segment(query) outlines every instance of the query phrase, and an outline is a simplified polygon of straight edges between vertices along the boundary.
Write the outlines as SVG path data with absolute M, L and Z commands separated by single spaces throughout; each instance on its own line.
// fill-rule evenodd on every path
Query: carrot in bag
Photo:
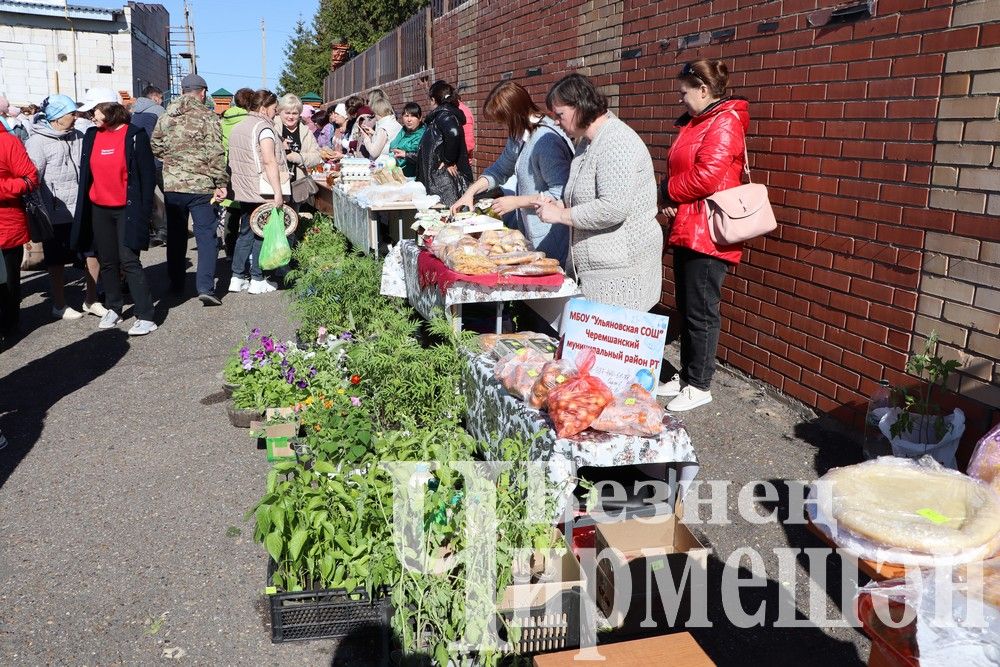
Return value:
M 555 425 L 557 436 L 561 438 L 573 436 L 588 428 L 614 398 L 606 383 L 588 373 L 596 361 L 596 355 L 590 348 L 577 357 L 577 377 L 558 386 L 549 393 L 547 401 L 548 411 Z
M 527 398 L 548 359 L 545 355 L 531 348 L 522 348 L 499 359 L 494 368 L 494 374 L 508 392 L 512 395 L 523 400 Z
M 630 436 L 658 436 L 663 430 L 663 409 L 651 394 L 639 384 L 632 384 L 628 391 L 616 397 L 590 426 L 595 430 Z

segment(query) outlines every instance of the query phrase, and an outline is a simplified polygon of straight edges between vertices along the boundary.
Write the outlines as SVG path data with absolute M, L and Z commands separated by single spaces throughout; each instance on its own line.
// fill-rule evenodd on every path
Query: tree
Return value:
M 329 65 L 329 56 L 328 49 L 322 47 L 313 29 L 307 26 L 300 14 L 293 33 L 284 49 L 285 63 L 278 83 L 279 93 L 291 92 L 300 95 L 321 90 Z

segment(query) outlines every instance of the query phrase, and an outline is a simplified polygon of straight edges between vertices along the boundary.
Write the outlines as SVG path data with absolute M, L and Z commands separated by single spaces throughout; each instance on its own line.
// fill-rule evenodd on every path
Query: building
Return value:
M 120 92 L 125 97 L 139 95 L 144 87 L 151 84 L 169 91 L 169 13 L 162 5 L 133 2 L 109 8 L 78 5 L 62 0 L 35 0 L 31 2 L 0 0 L 0 91 L 14 104 L 38 103 L 49 94 L 56 92 L 69 95 L 78 101 L 91 87 L 108 87 Z

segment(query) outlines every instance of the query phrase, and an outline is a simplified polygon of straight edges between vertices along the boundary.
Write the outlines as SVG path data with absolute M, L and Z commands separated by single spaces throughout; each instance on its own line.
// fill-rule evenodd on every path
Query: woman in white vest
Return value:
M 250 227 L 250 216 L 254 209 L 266 202 L 273 202 L 274 207 L 282 207 L 289 192 L 290 183 L 283 145 L 276 133 L 274 122 L 278 101 L 273 92 L 258 89 L 254 94 L 247 116 L 234 127 L 229 138 L 229 163 L 234 199 L 240 204 L 241 216 L 240 228 L 232 260 L 232 275 L 229 292 L 247 291 L 253 295 L 276 291 L 276 284 L 266 279 L 258 261 L 263 240 L 256 236 Z
M 375 127 L 361 126 L 361 144 L 364 149 L 362 153 L 373 160 L 390 154 L 390 145 L 402 129 L 402 125 L 397 121 L 391 102 L 383 95 L 376 98 L 374 96 L 370 104 L 376 119 Z

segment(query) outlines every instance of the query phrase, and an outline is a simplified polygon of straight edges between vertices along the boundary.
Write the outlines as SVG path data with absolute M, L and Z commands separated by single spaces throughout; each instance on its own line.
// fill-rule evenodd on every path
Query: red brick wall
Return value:
M 730 66 L 732 91 L 751 100 L 750 155 L 754 180 L 767 183 L 781 225 L 776 233 L 748 244 L 742 264 L 726 279 L 719 358 L 802 402 L 859 427 L 868 397 L 881 377 L 905 386 L 913 380 L 902 372 L 914 340 L 914 326 L 927 230 L 1000 241 L 995 217 L 928 209 L 937 116 L 946 52 L 995 45 L 1000 29 L 950 29 L 952 0 L 880 0 L 874 18 L 816 29 L 807 24 L 808 13 L 833 4 L 816 0 L 688 0 L 601 2 L 519 0 L 471 2 L 434 21 L 433 61 L 435 77 L 467 84 L 464 97 L 477 116 L 477 167 L 480 171 L 500 153 L 502 130 L 478 117 L 482 101 L 505 72 L 528 88 L 540 104 L 550 83 L 573 68 L 590 75 L 611 94 L 616 111 L 645 139 L 661 176 L 680 109 L 674 76 L 682 63 L 700 58 L 722 58 Z M 996 408 L 952 395 L 968 414 L 967 442 L 978 437 L 998 418 Z M 674 306 L 670 252 L 664 256 L 663 305 Z M 702 46 L 681 49 L 680 39 L 703 32 Z M 711 33 L 735 27 L 732 39 Z M 525 75 L 531 67 L 543 68 L 538 76 Z

